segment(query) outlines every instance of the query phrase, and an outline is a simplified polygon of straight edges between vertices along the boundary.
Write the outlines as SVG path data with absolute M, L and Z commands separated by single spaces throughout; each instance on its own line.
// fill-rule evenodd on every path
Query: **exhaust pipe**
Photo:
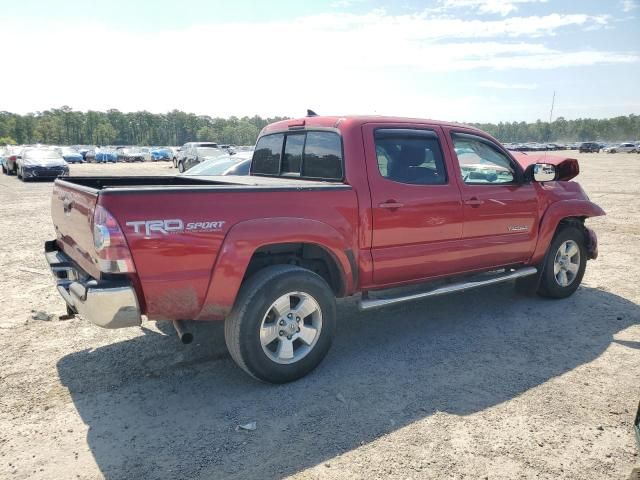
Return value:
M 180 320 L 175 320 L 172 322 L 180 341 L 184 344 L 188 344 L 192 343 L 194 337 L 192 333 L 186 330 L 185 326 L 184 321 Z

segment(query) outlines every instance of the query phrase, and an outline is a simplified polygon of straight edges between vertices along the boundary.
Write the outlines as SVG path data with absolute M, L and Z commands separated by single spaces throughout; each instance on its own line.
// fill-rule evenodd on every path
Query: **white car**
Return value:
M 639 147 L 632 143 L 621 143 L 621 144 L 609 146 L 603 149 L 604 152 L 609 153 L 636 153 Z

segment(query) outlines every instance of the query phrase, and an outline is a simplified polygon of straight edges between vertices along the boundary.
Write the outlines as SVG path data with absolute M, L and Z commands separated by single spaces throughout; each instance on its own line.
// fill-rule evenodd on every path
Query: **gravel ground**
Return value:
M 4 279 L 0 317 L 0 479 L 119 479 L 142 478 L 262 479 L 292 477 L 300 479 L 441 478 L 566 478 L 573 479 L 626 478 L 639 462 L 631 424 L 640 398 L 640 288 L 640 183 L 640 154 L 579 154 L 583 172 L 578 178 L 588 193 L 609 215 L 590 222 L 600 236 L 600 259 L 589 264 L 583 285 L 572 298 L 557 302 L 519 295 L 507 284 L 368 313 L 357 312 L 354 299 L 340 300 L 338 334 L 330 354 L 313 374 L 293 384 L 274 386 L 256 383 L 233 364 L 223 343 L 221 323 L 194 326 L 195 342 L 189 346 L 180 345 L 169 325 L 147 322 L 141 329 L 103 330 L 77 318 L 67 319 L 41 252 L 43 241 L 54 237 L 49 211 L 51 183 L 21 183 L 14 177 L 0 176 L 0 261 Z M 82 165 L 72 167 L 72 174 L 173 174 L 168 164 Z M 257 421 L 256 431 L 236 431 L 237 425 Z

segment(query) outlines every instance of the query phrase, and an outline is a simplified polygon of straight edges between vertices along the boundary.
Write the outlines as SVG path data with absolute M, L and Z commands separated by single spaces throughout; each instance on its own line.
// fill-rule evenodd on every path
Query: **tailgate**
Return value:
M 98 190 L 78 185 L 60 180 L 56 180 L 53 190 L 51 210 L 58 246 L 84 270 L 94 278 L 100 278 L 100 272 L 96 264 L 93 234 L 93 216 L 98 197 Z

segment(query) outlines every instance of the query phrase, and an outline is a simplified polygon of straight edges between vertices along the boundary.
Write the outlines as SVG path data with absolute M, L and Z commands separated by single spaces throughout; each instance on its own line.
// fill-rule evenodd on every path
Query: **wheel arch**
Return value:
M 529 263 L 535 265 L 543 261 L 549 246 L 558 228 L 565 225 L 576 225 L 585 230 L 584 223 L 586 218 L 606 215 L 604 210 L 594 203 L 587 200 L 564 200 L 555 203 L 550 206 L 545 213 L 540 223 L 537 244 Z
M 357 269 L 351 243 L 344 235 L 330 225 L 319 221 L 299 218 L 277 217 L 251 220 L 238 223 L 231 228 L 220 248 L 210 281 L 206 297 L 198 319 L 206 320 L 223 318 L 231 311 L 241 286 L 249 277 L 267 266 L 282 264 L 298 265 L 315 272 L 325 279 L 338 298 L 352 294 L 357 283 Z

